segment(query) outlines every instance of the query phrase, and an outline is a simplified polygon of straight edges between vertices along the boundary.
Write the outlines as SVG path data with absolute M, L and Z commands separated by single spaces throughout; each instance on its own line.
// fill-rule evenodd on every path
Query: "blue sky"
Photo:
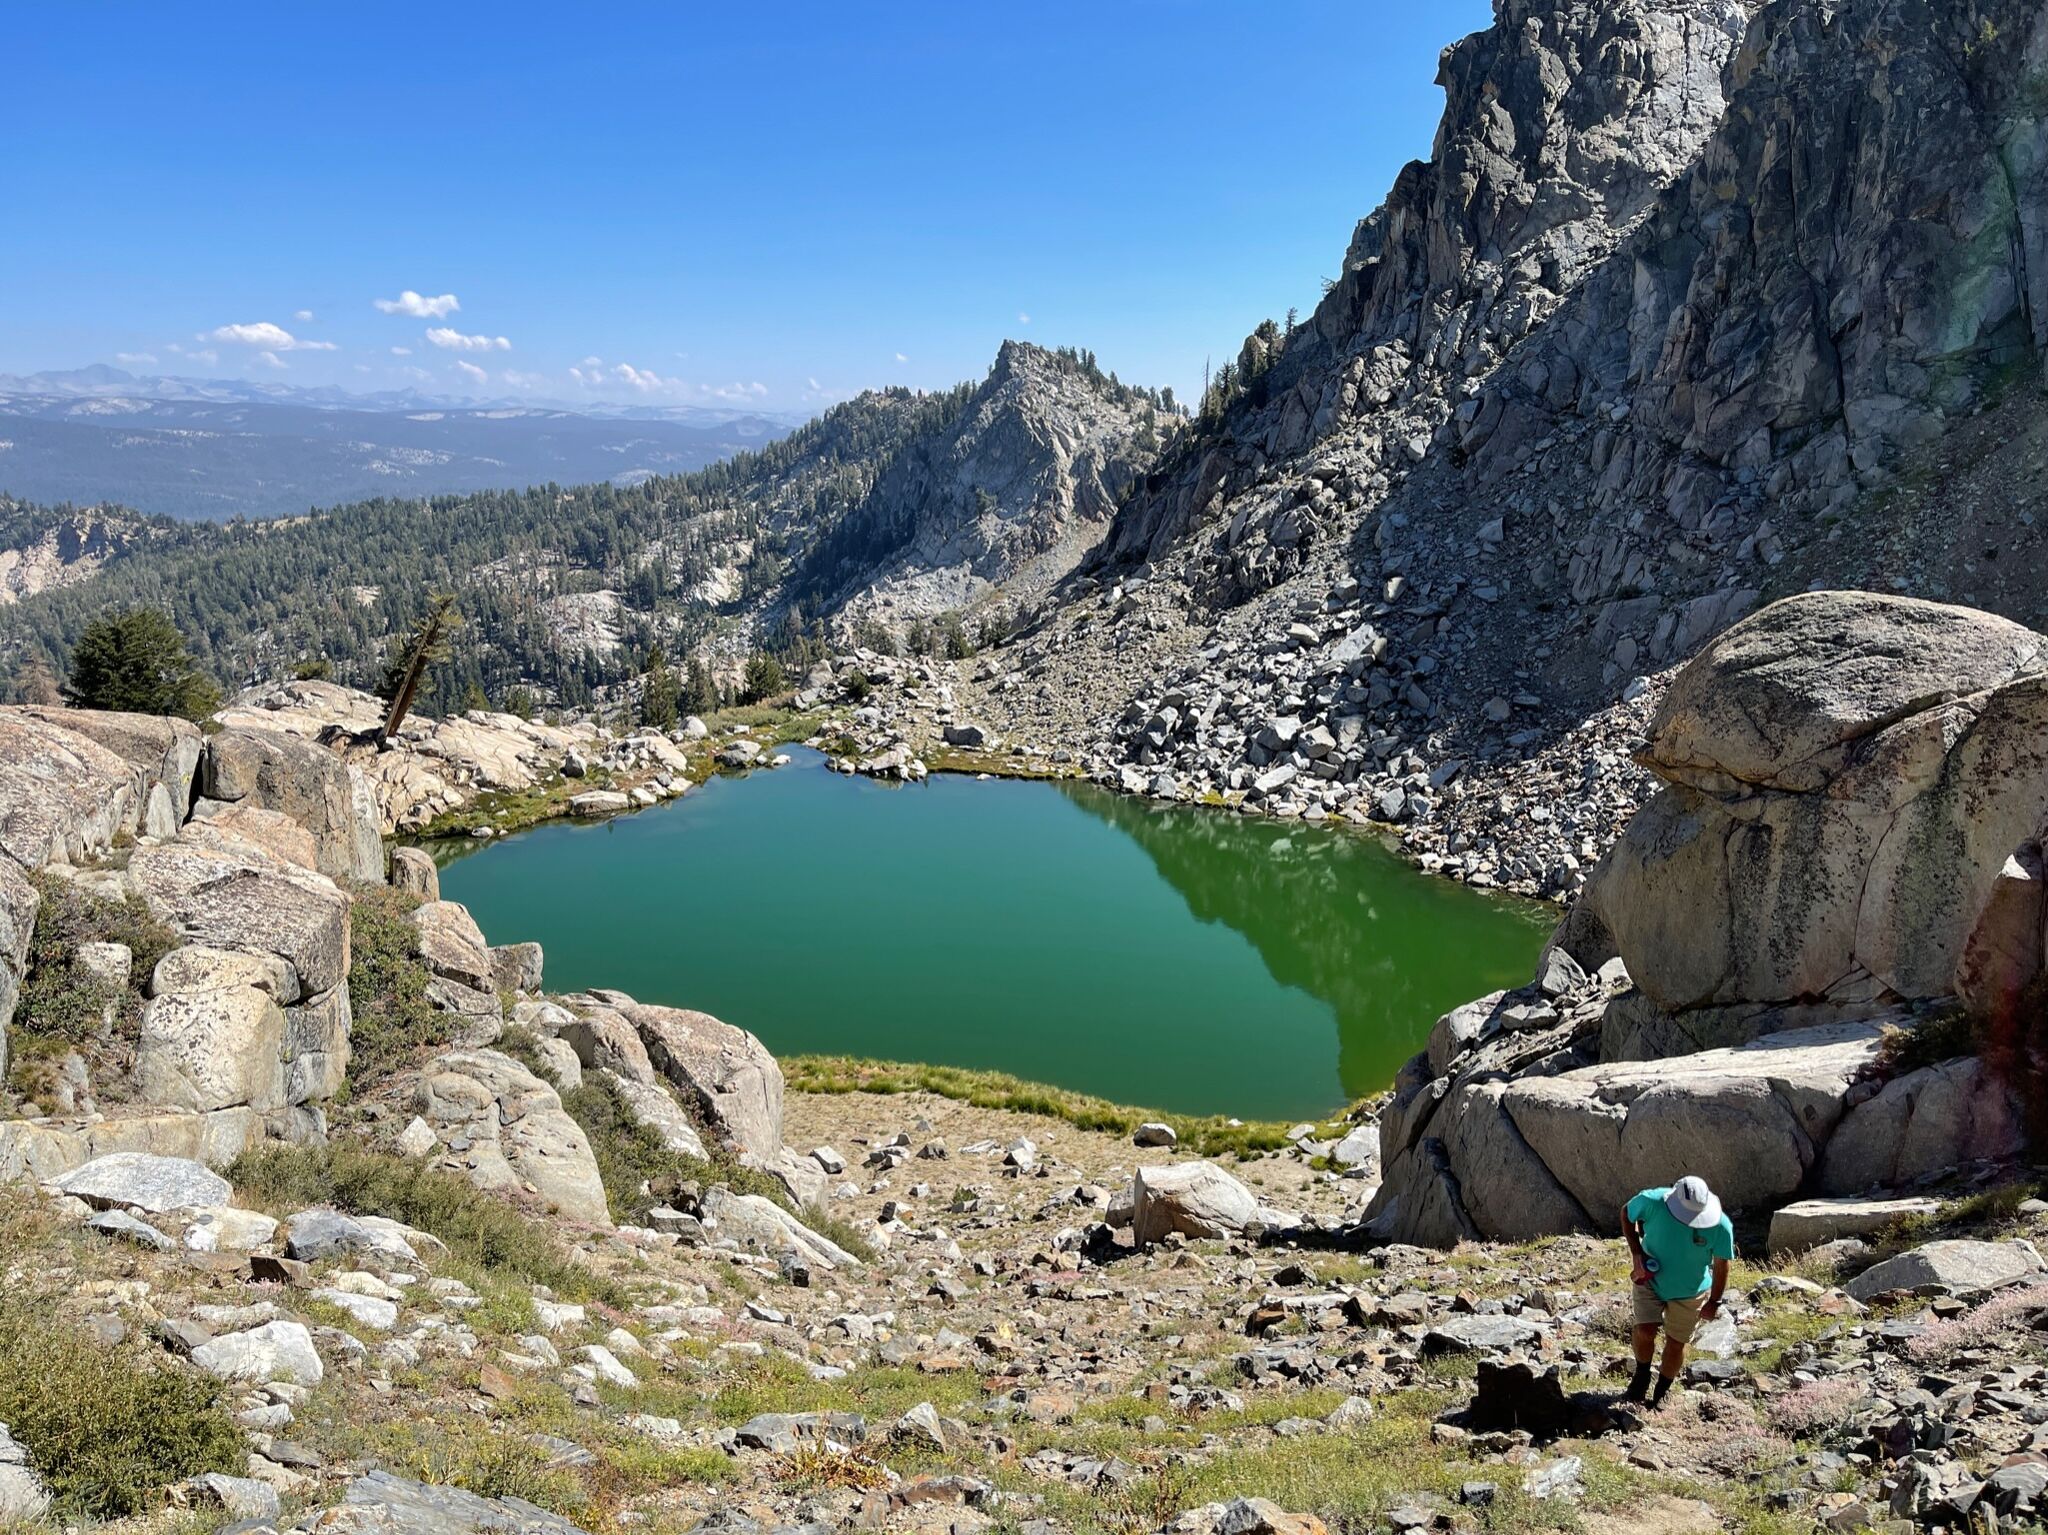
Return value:
M 136 370 L 464 394 L 757 405 L 799 411 L 883 383 L 938 387 L 981 375 L 1004 336 L 1089 347 L 1125 378 L 1193 392 L 1207 354 L 1222 360 L 1261 318 L 1312 308 L 1356 221 L 1378 203 L 1403 161 L 1427 154 L 1442 102 L 1433 80 L 1440 48 L 1491 19 L 1484 0 L 1397 6 L 1386 0 L 839 0 L 838 4 L 150 5 L 123 3 L 20 7 L 9 16 L 9 124 L 0 156 L 0 372 L 119 361 Z

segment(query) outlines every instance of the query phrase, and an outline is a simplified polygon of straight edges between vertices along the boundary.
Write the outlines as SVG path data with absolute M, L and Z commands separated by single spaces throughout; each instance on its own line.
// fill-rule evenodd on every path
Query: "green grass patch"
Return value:
M 570 1297 L 609 1298 L 609 1287 L 589 1270 L 573 1262 L 548 1227 L 479 1192 L 466 1179 L 407 1160 L 333 1144 L 317 1147 L 266 1145 L 245 1153 L 227 1172 L 246 1200 L 283 1211 L 327 1204 L 348 1213 L 388 1217 L 438 1237 L 458 1257 L 484 1271 L 543 1285 Z
M 208 1471 L 241 1474 L 246 1461 L 245 1441 L 222 1403 L 222 1387 L 214 1379 L 151 1360 L 142 1342 L 115 1346 L 56 1316 L 60 1296 L 17 1287 L 0 1298 L 0 1422 L 7 1423 L 54 1497 L 55 1513 L 64 1520 L 102 1521 L 146 1513 L 162 1505 L 168 1485 Z
M 803 1055 L 782 1061 L 788 1090 L 824 1094 L 864 1093 L 882 1095 L 924 1092 L 986 1109 L 1005 1110 L 1055 1119 L 1083 1130 L 1127 1136 L 1143 1123 L 1157 1121 L 1173 1126 L 1181 1149 L 1203 1156 L 1248 1156 L 1285 1147 L 1288 1125 L 1277 1122 L 1236 1122 L 1220 1116 L 1195 1117 L 1117 1105 L 1104 1099 L 995 1072 L 945 1066 L 872 1061 L 843 1056 Z

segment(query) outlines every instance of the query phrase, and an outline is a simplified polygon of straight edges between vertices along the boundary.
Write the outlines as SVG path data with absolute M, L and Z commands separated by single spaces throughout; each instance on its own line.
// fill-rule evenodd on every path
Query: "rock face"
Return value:
M 638 1003 L 621 992 L 602 991 L 591 994 L 597 1002 L 614 1010 L 638 1036 L 652 1069 L 670 1084 L 707 1129 L 742 1154 L 765 1161 L 774 1158 L 782 1149 L 783 1076 L 773 1057 L 753 1035 L 701 1012 Z
M 280 731 L 237 726 L 224 729 L 208 740 L 200 774 L 201 792 L 211 800 L 279 812 L 312 834 L 317 848 L 316 869 L 337 880 L 379 882 L 385 877 L 379 811 L 367 781 L 329 750 Z
M 1915 1026 L 1915 1008 L 1962 987 L 1997 1028 L 2016 1029 L 2023 994 L 2039 982 L 2044 949 L 2037 848 L 2048 809 L 2048 738 L 2034 718 L 2048 694 L 2042 637 L 1991 614 L 1865 593 L 1811 593 L 1777 603 L 1732 628 L 1683 670 L 1661 701 L 1641 760 L 1668 784 L 1631 822 L 1553 942 L 1541 985 L 1475 1002 L 1442 1019 L 1380 1120 L 1385 1178 L 1373 1211 L 1387 1233 L 1432 1242 L 1617 1225 L 1619 1204 L 1635 1189 L 1692 1172 L 1706 1178 L 1732 1210 L 1764 1210 L 1807 1195 L 1843 1196 L 1903 1187 L 1961 1164 L 2012 1158 L 2026 1145 L 2024 1118 L 2011 1088 L 1982 1061 L 1966 1056 L 1879 1079 L 1879 1025 Z
M 511 1058 L 494 1051 L 482 1050 L 443 1054 L 421 1073 L 417 1109 L 440 1143 L 435 1163 L 461 1173 L 483 1190 L 513 1198 L 529 1197 L 575 1220 L 604 1227 L 611 1224 L 604 1188 L 586 1136 L 564 1109 L 556 1091 Z
M 1664 1008 L 1816 1000 L 1871 981 L 1897 997 L 1945 995 L 2009 856 L 2033 839 L 2048 814 L 2048 750 L 2040 745 L 2041 718 L 2048 710 L 2047 642 L 2030 631 L 1985 613 L 1863 593 L 1815 593 L 1784 600 L 1729 630 L 1679 675 L 1661 705 L 1643 761 L 1670 785 L 1647 805 L 1589 883 L 1587 904 L 1614 936 L 1638 985 Z
M 1011 340 L 1003 344 L 987 377 L 942 428 L 918 437 L 882 471 L 871 491 L 811 550 L 800 577 L 849 623 L 862 616 L 907 617 L 968 608 L 996 587 L 1025 602 L 1041 594 L 1071 570 L 1108 524 L 1119 500 L 1152 458 L 1143 441 L 1149 421 L 1154 445 L 1165 418 L 1147 394 L 1113 383 L 1077 358 Z
M 2023 1240 L 2004 1242 L 1947 1240 L 1928 1243 L 1866 1269 L 1844 1287 L 1853 1298 L 1866 1302 L 1889 1292 L 1899 1291 L 1968 1296 L 2033 1279 L 2044 1272 L 2044 1263 L 2032 1244 Z

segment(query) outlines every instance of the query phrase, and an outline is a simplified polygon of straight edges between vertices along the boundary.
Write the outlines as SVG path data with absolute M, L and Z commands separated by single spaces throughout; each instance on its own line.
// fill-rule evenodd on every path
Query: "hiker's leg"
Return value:
M 1658 1324 L 1653 1323 L 1635 1326 L 1632 1336 L 1634 1358 L 1638 1364 L 1648 1366 L 1654 1358 L 1657 1335 L 1659 1330 Z
M 1675 1380 L 1681 1372 L 1687 1345 L 1685 1341 L 1675 1337 L 1667 1337 L 1659 1375 L 1666 1381 Z

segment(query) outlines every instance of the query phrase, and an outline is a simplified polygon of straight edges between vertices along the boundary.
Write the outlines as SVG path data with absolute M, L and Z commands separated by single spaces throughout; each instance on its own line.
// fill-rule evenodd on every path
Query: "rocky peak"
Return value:
M 986 379 L 967 396 L 958 413 L 908 443 L 879 476 L 871 492 L 816 547 L 798 584 L 818 604 L 854 616 L 907 617 L 969 607 L 999 589 L 1012 597 L 1041 593 L 1069 571 L 1100 533 L 1174 421 L 1158 396 L 1101 372 L 1091 354 L 1050 350 L 1015 340 L 1004 342 Z

